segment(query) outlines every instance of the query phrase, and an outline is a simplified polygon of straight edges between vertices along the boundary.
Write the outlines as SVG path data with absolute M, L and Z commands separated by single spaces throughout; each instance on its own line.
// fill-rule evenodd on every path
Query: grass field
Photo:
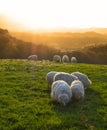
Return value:
M 24 60 L 0 60 L 0 130 L 106 130 L 107 128 L 107 65 L 101 65 L 81 64 L 77 64 L 65 63 L 67 64 L 48 62 L 37 62 L 37 63 Z M 88 75 L 92 82 L 91 87 L 85 91 L 85 98 L 83 103 L 71 102 L 65 107 L 62 106 L 57 103 L 52 101 L 50 97 L 50 90 L 47 86 L 45 79 L 46 73 L 53 70 L 54 71 L 62 71 L 72 73 L 70 72 L 79 71 Z

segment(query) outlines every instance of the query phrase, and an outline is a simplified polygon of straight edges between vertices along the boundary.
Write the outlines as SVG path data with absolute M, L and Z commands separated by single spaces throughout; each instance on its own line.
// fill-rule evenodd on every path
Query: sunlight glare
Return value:
M 69 28 L 76 27 L 80 28 L 93 27 L 107 27 L 107 17 L 106 13 L 107 11 L 106 4 L 106 0 L 82 0 L 38 0 L 0 0 L 0 13 L 8 17 L 15 22 L 17 22 L 28 28 L 32 29 L 41 28 L 56 28 L 65 27 Z

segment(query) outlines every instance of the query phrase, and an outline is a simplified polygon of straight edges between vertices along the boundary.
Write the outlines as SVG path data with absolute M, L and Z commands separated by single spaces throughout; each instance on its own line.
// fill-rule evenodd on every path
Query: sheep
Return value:
M 57 80 L 59 81 L 55 81 L 52 83 L 51 90 L 51 98 L 59 103 L 64 106 L 66 106 L 68 102 L 70 102 L 72 95 L 72 91 L 70 87 L 66 82 L 62 80 Z
M 53 79 L 54 75 L 58 72 L 54 71 L 51 71 L 47 73 L 46 76 L 46 80 L 48 84 L 48 88 L 49 87 L 51 86 L 53 82 Z
M 69 62 L 69 57 L 66 55 L 65 54 L 62 58 L 62 62 Z
M 53 79 L 53 81 L 62 80 L 66 82 L 70 85 L 71 85 L 72 81 L 77 80 L 79 78 L 75 76 L 68 73 L 63 72 L 59 72 L 57 73 L 56 73 Z
M 61 57 L 58 55 L 54 55 L 53 60 L 53 61 L 57 62 L 61 62 Z
M 92 83 L 90 79 L 89 80 L 88 76 L 82 73 L 78 72 L 75 72 L 71 73 L 72 75 L 77 76 L 79 80 L 83 83 L 85 89 L 89 87 L 90 87 L 91 83 Z
M 71 62 L 73 63 L 77 63 L 77 58 L 75 57 L 71 57 Z
M 72 98 L 77 101 L 82 102 L 84 99 L 84 87 L 82 82 L 78 80 L 74 80 L 71 85 L 72 94 Z
M 28 61 L 29 60 L 37 61 L 37 57 L 38 59 L 37 55 L 31 55 L 28 57 Z

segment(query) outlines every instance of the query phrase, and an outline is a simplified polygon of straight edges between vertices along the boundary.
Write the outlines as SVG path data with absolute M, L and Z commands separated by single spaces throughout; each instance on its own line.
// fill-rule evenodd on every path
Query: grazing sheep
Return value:
M 65 54 L 62 58 L 62 62 L 69 62 L 69 57 L 66 55 Z
M 56 101 L 63 105 L 64 106 L 66 106 L 67 103 L 70 102 L 72 95 L 72 91 L 70 87 L 66 82 L 62 80 L 60 80 L 53 82 L 53 83 L 51 87 L 51 98 Z
M 71 87 L 72 93 L 72 97 L 74 100 L 82 102 L 84 98 L 84 87 L 82 82 L 78 80 L 76 80 L 72 82 Z
M 89 87 L 90 87 L 91 83 L 91 81 L 88 77 L 88 76 L 82 73 L 78 72 L 73 72 L 72 75 L 77 76 L 79 80 L 83 83 L 85 89 Z
M 53 60 L 53 61 L 57 62 L 61 62 L 61 57 L 58 55 L 54 55 Z
M 71 62 L 73 63 L 77 63 L 77 58 L 75 57 L 71 57 Z
M 51 86 L 53 82 L 53 79 L 54 75 L 58 72 L 54 71 L 51 71 L 47 73 L 46 76 L 46 80 L 48 84 L 48 88 L 49 87 Z
M 68 85 L 71 85 L 72 81 L 79 79 L 75 76 L 68 73 L 63 72 L 59 72 L 55 74 L 53 81 L 62 80 L 68 83 Z
M 37 57 L 38 59 L 37 55 L 31 55 L 28 57 L 28 61 L 29 60 L 37 61 Z

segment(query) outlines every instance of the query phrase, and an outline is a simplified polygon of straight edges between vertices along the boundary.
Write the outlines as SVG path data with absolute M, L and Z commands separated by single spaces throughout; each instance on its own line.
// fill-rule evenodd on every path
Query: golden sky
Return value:
M 107 27 L 107 0 L 0 0 L 0 16 L 3 16 L 7 18 L 11 21 L 25 27 L 29 29 L 44 29 L 63 28 L 81 28 L 100 27 Z

